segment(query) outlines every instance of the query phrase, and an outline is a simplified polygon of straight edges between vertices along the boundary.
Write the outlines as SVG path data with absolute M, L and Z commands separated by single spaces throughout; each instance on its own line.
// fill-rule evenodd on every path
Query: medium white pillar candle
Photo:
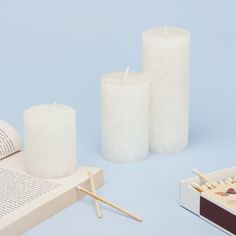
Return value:
M 190 32 L 184 29 L 165 26 L 161 28 L 155 28 L 144 31 L 142 36 L 143 46 L 143 68 L 145 72 L 150 74 L 150 146 L 152 151 L 163 153 L 175 153 L 184 149 L 188 144 L 189 89 L 189 64 Z
M 24 164 L 27 172 L 32 175 L 44 178 L 57 178 L 66 176 L 70 174 L 76 169 L 77 161 L 76 136 L 76 113 L 74 109 L 65 105 L 55 104 L 51 104 L 47 105 L 39 105 L 30 108 L 24 112 L 24 122 L 25 144 Z
M 141 160 L 147 157 L 149 148 L 149 83 L 147 78 L 144 74 L 131 72 L 125 71 L 127 72 L 118 72 L 105 75 L 102 79 L 101 85 L 102 107 L 102 132 L 101 136 L 103 157 L 106 159 L 117 162 L 128 162 Z

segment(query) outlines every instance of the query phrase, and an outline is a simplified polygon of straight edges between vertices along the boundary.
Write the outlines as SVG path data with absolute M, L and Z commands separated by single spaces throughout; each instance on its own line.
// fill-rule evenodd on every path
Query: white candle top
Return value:
M 45 104 L 41 105 L 38 105 L 30 108 L 25 111 L 24 114 L 25 118 L 28 118 L 34 120 L 39 120 L 44 121 L 42 120 L 48 121 L 63 120 L 69 117 L 76 112 L 75 111 L 73 108 L 72 108 L 68 106 L 60 104 Z
M 147 82 L 147 78 L 146 78 L 145 74 L 136 72 L 128 72 L 124 71 L 122 72 L 115 72 L 104 75 L 102 79 L 103 82 L 106 83 L 117 85 L 125 86 L 128 85 L 136 85 L 138 84 Z
M 155 28 L 152 28 L 147 30 L 142 33 L 151 37 L 163 39 L 176 39 L 184 37 L 190 37 L 190 32 L 188 30 L 181 28 L 165 26 L 161 27 Z

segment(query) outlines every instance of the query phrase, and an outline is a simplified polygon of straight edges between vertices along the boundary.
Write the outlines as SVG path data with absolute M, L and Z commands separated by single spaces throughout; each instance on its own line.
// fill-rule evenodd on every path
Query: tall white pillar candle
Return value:
M 102 107 L 102 132 L 101 136 L 103 157 L 109 160 L 119 162 L 128 162 L 141 160 L 147 157 L 149 148 L 149 83 L 147 78 L 144 74 L 131 72 L 118 72 L 105 75 L 102 79 L 101 85 Z
M 184 29 L 165 26 L 161 28 L 155 28 L 144 31 L 142 36 L 143 46 L 143 68 L 145 72 L 150 74 L 150 146 L 152 151 L 163 153 L 175 153 L 184 149 L 188 144 L 188 124 L 189 102 L 189 64 L 190 32 Z
M 44 178 L 52 178 L 63 177 L 72 173 L 76 169 L 77 161 L 76 136 L 76 113 L 74 109 L 65 105 L 55 104 L 51 104 L 47 105 L 39 105 L 30 108 L 24 112 L 24 122 L 25 144 L 24 164 L 27 172 L 32 175 Z

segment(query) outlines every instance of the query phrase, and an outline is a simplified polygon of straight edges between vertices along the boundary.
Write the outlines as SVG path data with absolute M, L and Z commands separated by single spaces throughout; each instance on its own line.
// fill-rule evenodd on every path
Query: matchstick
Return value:
M 193 169 L 193 173 L 194 173 L 200 177 L 207 182 L 209 182 L 213 187 L 217 187 L 217 184 L 216 184 L 207 177 L 207 176 L 195 169 Z
M 87 173 L 88 171 L 88 174 L 90 182 L 91 189 L 93 193 L 93 194 L 97 194 L 96 191 L 94 180 L 94 179 L 90 171 L 88 169 Z M 94 197 L 94 202 L 96 210 L 96 213 L 98 218 L 102 218 L 101 207 L 100 209 L 99 201 L 95 198 Z
M 192 181 L 191 186 L 197 190 L 197 191 L 202 192 L 206 190 L 201 186 L 198 184 L 194 182 L 193 183 Z
M 208 182 L 205 183 L 205 184 L 209 189 L 213 189 L 214 187 L 215 186 L 211 186 L 213 185 Z
M 230 184 L 233 182 L 231 181 L 227 178 L 224 180 L 224 183 L 229 185 Z
M 94 194 L 91 192 L 82 187 L 78 186 L 76 188 L 85 193 L 89 195 L 106 204 L 114 208 L 123 213 L 136 220 L 140 222 L 142 222 L 142 219 L 141 218 L 126 210 L 121 208 L 109 201 L 104 198 L 101 197 L 95 194 Z
M 232 179 L 232 183 L 236 183 L 236 177 L 235 175 Z
M 231 177 L 228 177 L 228 179 L 227 177 L 225 181 L 229 184 L 231 184 L 233 180 Z
M 205 184 L 201 186 L 204 190 L 208 190 L 209 189 Z
M 213 182 L 215 186 L 218 186 L 218 182 L 216 181 Z

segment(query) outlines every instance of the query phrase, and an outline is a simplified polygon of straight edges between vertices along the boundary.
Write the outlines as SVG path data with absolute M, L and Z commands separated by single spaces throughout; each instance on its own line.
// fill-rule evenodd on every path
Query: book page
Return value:
M 16 152 L 21 150 L 21 144 L 19 136 L 16 130 L 11 126 L 7 123 L 1 120 L 0 121 L 0 159 L 1 159 L 10 155 Z
M 19 173 L 9 170 L 0 167 L 0 180 L 1 178 L 0 185 L 1 190 L 0 193 L 0 221 L 1 223 L 1 218 L 10 213 L 11 213 L 27 204 L 32 201 L 42 196 L 56 188 L 60 185 L 47 180 L 42 179 L 35 177 Z
M 90 189 L 88 173 L 88 169 L 91 172 L 94 178 L 96 188 L 103 184 L 103 178 L 101 169 L 84 166 L 79 165 L 75 171 L 71 174 L 62 178 L 50 179 L 44 179 L 32 176 L 26 173 L 23 160 L 24 158 L 24 150 L 1 160 L 0 163 L 0 220 L 0 236 L 18 236 L 35 225 L 55 214 L 66 207 L 84 197 L 84 193 L 76 189 L 76 186 L 82 186 L 87 189 Z

